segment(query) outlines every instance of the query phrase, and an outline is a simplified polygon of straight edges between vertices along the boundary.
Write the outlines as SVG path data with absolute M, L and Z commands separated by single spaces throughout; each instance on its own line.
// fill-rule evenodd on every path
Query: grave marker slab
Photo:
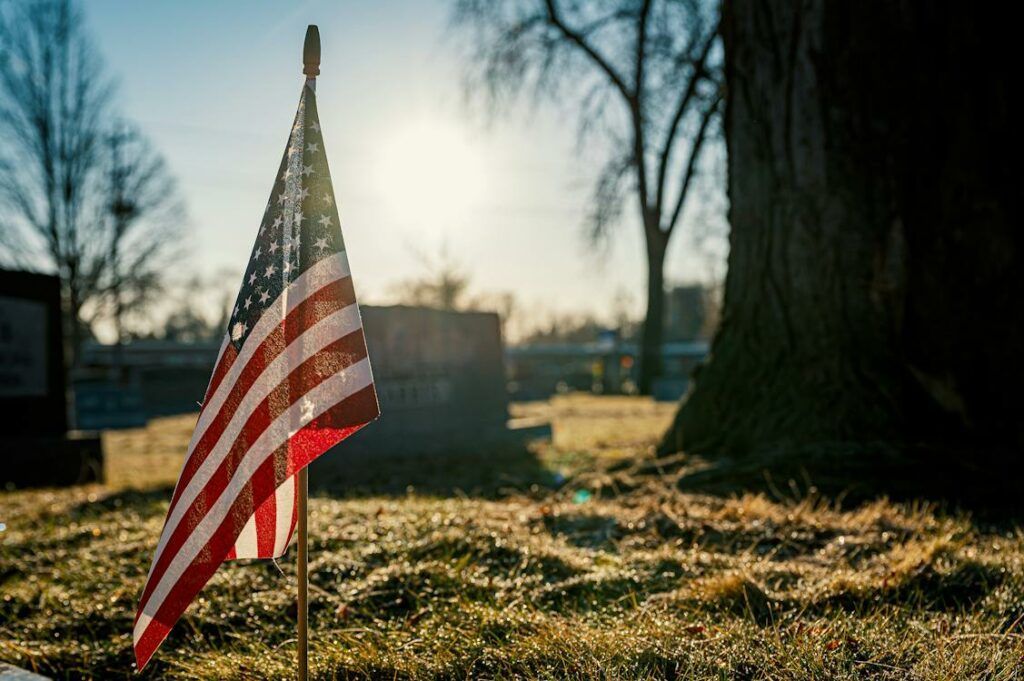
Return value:
M 347 440 L 334 451 L 313 462 L 311 478 L 319 483 L 333 479 L 341 480 L 354 463 L 371 463 L 386 459 L 484 451 L 487 444 L 507 437 L 508 402 L 499 319 L 497 314 L 486 312 L 454 312 L 407 306 L 361 307 L 366 339 L 381 406 L 381 418 Z
M 14 666 L 6 663 L 0 662 L 0 681 L 51 681 L 50 677 L 46 677 Z
M 61 329 L 60 283 L 58 277 L 26 272 L 0 270 L 0 457 L 4 458 L 0 471 L 0 485 L 28 486 L 73 484 L 100 480 L 102 476 L 102 455 L 99 439 L 92 435 L 77 433 L 68 436 L 66 381 L 63 359 L 63 340 Z

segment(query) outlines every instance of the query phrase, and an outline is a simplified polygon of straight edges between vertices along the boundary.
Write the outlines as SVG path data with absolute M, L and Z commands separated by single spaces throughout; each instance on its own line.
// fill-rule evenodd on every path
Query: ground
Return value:
M 550 416 L 554 423 L 554 442 L 533 445 L 528 452 L 487 452 L 484 465 L 437 460 L 384 479 L 366 478 L 344 497 L 317 495 L 311 501 L 312 678 L 425 678 L 1024 679 L 1024 529 L 1010 520 L 981 520 L 922 501 L 895 504 L 884 499 L 842 505 L 819 497 L 806 485 L 778 484 L 770 494 L 681 492 L 678 460 L 669 471 L 651 457 L 675 407 L 638 398 L 570 397 L 516 407 L 517 416 Z M 105 434 L 109 484 L 65 490 L 0 492 L 0 634 L 0 659 L 58 678 L 290 679 L 294 656 L 294 548 L 281 562 L 236 562 L 224 566 L 191 607 L 141 677 L 133 671 L 130 638 L 132 616 L 195 416 L 156 419 L 147 429 Z

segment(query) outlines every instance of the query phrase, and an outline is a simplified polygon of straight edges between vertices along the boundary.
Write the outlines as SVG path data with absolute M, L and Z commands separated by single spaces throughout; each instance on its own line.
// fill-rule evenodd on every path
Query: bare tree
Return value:
M 179 237 L 184 218 L 184 206 L 177 193 L 175 184 L 161 156 L 156 153 L 135 127 L 121 123 L 106 137 L 102 157 L 107 179 L 104 195 L 108 198 L 101 233 L 108 245 L 105 272 L 97 294 L 103 297 L 104 307 L 114 325 L 117 342 L 121 343 L 126 335 L 125 321 L 128 316 L 142 312 L 152 304 L 162 289 L 162 274 L 169 260 L 180 253 Z
M 210 275 L 203 276 L 194 274 L 176 282 L 174 289 L 176 293 L 170 301 L 170 307 L 161 324 L 149 327 L 153 337 L 186 343 L 217 342 L 221 339 L 228 324 L 236 295 L 237 282 L 241 276 L 231 269 L 223 269 Z
M 506 291 L 471 291 L 471 276 L 467 268 L 451 253 L 446 245 L 442 245 L 437 255 L 433 256 L 423 251 L 416 251 L 416 255 L 422 266 L 423 274 L 396 282 L 391 287 L 391 298 L 399 304 L 427 307 L 449 311 L 488 311 L 497 313 L 500 321 L 502 337 L 506 342 L 518 337 L 521 330 L 523 309 L 519 305 L 514 294 Z
M 401 304 L 430 307 L 450 311 L 466 308 L 470 277 L 461 264 L 451 255 L 446 247 L 442 247 L 438 256 L 434 257 L 422 252 L 416 253 L 424 269 L 424 275 L 397 282 L 392 288 L 392 295 Z
M 0 232 L 0 257 L 4 262 L 55 271 L 61 278 L 71 352 L 68 360 L 73 366 L 80 345 L 95 320 L 111 314 L 119 327 L 125 311 L 147 299 L 158 281 L 159 267 L 181 221 L 168 219 L 181 207 L 164 165 L 135 132 L 129 132 L 121 123 L 111 130 L 107 122 L 112 120 L 111 86 L 82 23 L 81 14 L 71 0 L 28 0 L 0 5 Z
M 639 390 L 649 392 L 652 379 L 658 375 L 664 306 L 664 262 L 668 245 L 684 211 L 705 143 L 716 126 L 721 96 L 721 68 L 717 36 L 717 4 L 708 0 L 455 0 L 454 24 L 472 35 L 467 81 L 470 87 L 483 89 L 490 104 L 501 109 L 525 89 L 537 97 L 578 103 L 580 139 L 594 132 L 604 136 L 612 149 L 598 177 L 588 223 L 592 237 L 600 240 L 620 221 L 627 198 L 636 202 L 645 239 L 648 271 L 647 304 L 642 336 Z

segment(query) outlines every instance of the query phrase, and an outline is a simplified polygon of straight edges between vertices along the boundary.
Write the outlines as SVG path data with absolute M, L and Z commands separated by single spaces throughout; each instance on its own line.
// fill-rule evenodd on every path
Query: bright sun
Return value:
M 405 226 L 442 234 L 457 225 L 479 201 L 484 187 L 483 166 L 480 155 L 467 138 L 456 126 L 439 121 L 421 120 L 394 131 L 383 145 L 377 165 L 377 180 L 380 192 L 385 197 L 389 209 Z

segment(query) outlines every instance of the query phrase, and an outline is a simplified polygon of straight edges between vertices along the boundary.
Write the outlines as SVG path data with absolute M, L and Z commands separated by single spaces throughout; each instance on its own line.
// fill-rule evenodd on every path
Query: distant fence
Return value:
M 630 394 L 636 390 L 638 347 L 633 343 L 599 341 L 588 343 L 540 344 L 511 347 L 506 350 L 506 364 L 509 377 L 509 393 L 513 400 L 534 400 L 545 399 L 557 393 L 573 391 L 586 391 L 603 394 Z M 682 396 L 688 387 L 690 374 L 705 358 L 709 350 L 707 341 L 696 340 L 667 343 L 662 346 L 663 373 L 654 382 L 654 398 L 661 400 L 675 400 Z
M 422 418 L 437 426 L 450 411 L 464 418 L 482 408 L 500 422 L 508 400 L 541 400 L 562 392 L 583 391 L 605 394 L 630 394 L 635 388 L 638 349 L 635 344 L 603 341 L 590 343 L 527 345 L 502 349 L 495 315 L 487 313 L 457 313 L 406 307 L 367 307 L 363 310 L 369 347 L 383 407 L 411 422 Z M 151 417 L 198 411 L 220 344 L 141 340 L 121 347 L 88 343 L 83 350 L 82 366 L 74 375 L 75 403 L 78 427 L 88 429 L 137 427 Z M 708 344 L 704 341 L 666 343 L 663 347 L 663 374 L 654 382 L 654 398 L 662 400 L 677 400 L 687 389 L 691 372 L 707 356 Z

